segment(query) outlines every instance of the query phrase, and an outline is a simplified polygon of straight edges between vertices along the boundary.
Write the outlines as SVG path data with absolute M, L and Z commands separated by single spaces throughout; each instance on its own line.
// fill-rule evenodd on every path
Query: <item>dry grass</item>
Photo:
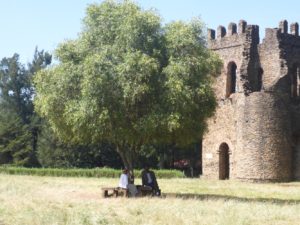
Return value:
M 198 179 L 160 179 L 159 183 L 163 193 L 167 193 L 165 198 L 142 198 L 134 199 L 118 198 L 102 199 L 100 187 L 117 185 L 117 179 L 71 178 L 38 177 L 24 176 L 0 175 L 0 224 L 13 225 L 27 224 L 34 225 L 88 224 L 133 225 L 137 224 L 152 225 L 172 225 L 193 224 L 222 225 L 245 224 L 284 225 L 299 224 L 300 218 L 300 183 L 266 184 L 252 184 L 233 181 L 206 181 Z

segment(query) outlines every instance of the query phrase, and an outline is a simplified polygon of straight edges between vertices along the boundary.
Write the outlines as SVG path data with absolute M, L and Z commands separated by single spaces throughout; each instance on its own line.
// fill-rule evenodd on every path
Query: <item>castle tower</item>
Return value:
M 208 47 L 218 54 L 224 63 L 221 74 L 215 79 L 214 88 L 218 103 L 215 115 L 208 120 L 208 130 L 203 139 L 203 176 L 208 178 L 223 179 L 234 179 L 264 181 L 287 181 L 300 176 L 300 125 L 300 116 L 297 111 L 299 107 L 296 101 L 300 94 L 298 79 L 300 79 L 300 40 L 298 36 L 298 23 L 292 24 L 290 35 L 287 30 L 287 21 L 282 21 L 277 29 L 266 29 L 266 34 L 263 42 L 259 44 L 259 27 L 255 25 L 247 25 L 246 21 L 241 20 L 238 25 L 230 23 L 227 30 L 223 26 L 219 26 L 216 35 L 214 30 L 208 30 Z M 299 48 L 294 48 L 295 43 Z

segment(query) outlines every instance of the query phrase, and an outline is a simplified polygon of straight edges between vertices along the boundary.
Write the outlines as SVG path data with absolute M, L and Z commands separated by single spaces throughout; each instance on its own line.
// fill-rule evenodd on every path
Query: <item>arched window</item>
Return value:
M 229 97 L 231 94 L 236 92 L 236 75 L 237 67 L 235 63 L 234 62 L 230 62 L 228 65 L 227 69 L 227 73 L 226 90 L 226 97 Z
M 263 90 L 263 69 L 261 68 L 258 69 L 257 85 L 257 91 L 259 91 Z
M 299 81 L 300 73 L 300 69 L 298 65 L 296 64 L 294 64 L 292 68 L 291 75 L 291 96 L 292 98 L 299 97 L 300 92 L 299 89 L 299 85 L 300 85 Z

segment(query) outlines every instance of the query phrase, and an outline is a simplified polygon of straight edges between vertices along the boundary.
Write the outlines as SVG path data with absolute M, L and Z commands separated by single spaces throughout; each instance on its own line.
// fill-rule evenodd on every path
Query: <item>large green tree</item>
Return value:
M 190 23 L 174 22 L 163 27 L 159 16 L 153 10 L 145 11 L 131 1 L 105 1 L 100 4 L 90 5 L 87 10 L 87 14 L 83 22 L 84 26 L 82 31 L 77 39 L 63 42 L 56 51 L 59 64 L 38 74 L 35 79 L 37 94 L 35 98 L 36 110 L 49 121 L 50 125 L 61 139 L 76 143 L 99 143 L 104 140 L 114 144 L 126 167 L 132 169 L 135 159 L 143 144 L 152 143 L 168 143 L 189 144 L 199 139 L 205 130 L 205 119 L 213 114 L 216 102 L 210 84 L 212 75 L 216 74 L 220 66 L 220 61 L 210 52 L 206 49 L 202 23 L 198 20 L 194 20 Z

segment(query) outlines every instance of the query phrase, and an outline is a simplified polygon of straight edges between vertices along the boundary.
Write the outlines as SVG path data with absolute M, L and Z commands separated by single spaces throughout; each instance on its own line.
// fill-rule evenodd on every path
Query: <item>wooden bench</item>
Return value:
M 103 196 L 104 198 L 113 197 L 117 197 L 121 196 L 126 197 L 128 196 L 128 190 L 116 187 L 103 187 L 102 190 Z
M 147 186 L 137 185 L 137 189 L 139 194 L 139 196 L 151 196 L 153 195 L 153 191 L 151 187 Z
M 129 192 L 128 189 L 124 189 L 117 187 L 103 187 L 102 190 L 103 196 L 104 198 L 113 197 L 127 197 L 129 196 Z M 138 192 L 136 196 L 137 197 L 152 196 L 156 195 L 153 192 L 152 188 L 148 186 L 136 185 L 137 190 Z

